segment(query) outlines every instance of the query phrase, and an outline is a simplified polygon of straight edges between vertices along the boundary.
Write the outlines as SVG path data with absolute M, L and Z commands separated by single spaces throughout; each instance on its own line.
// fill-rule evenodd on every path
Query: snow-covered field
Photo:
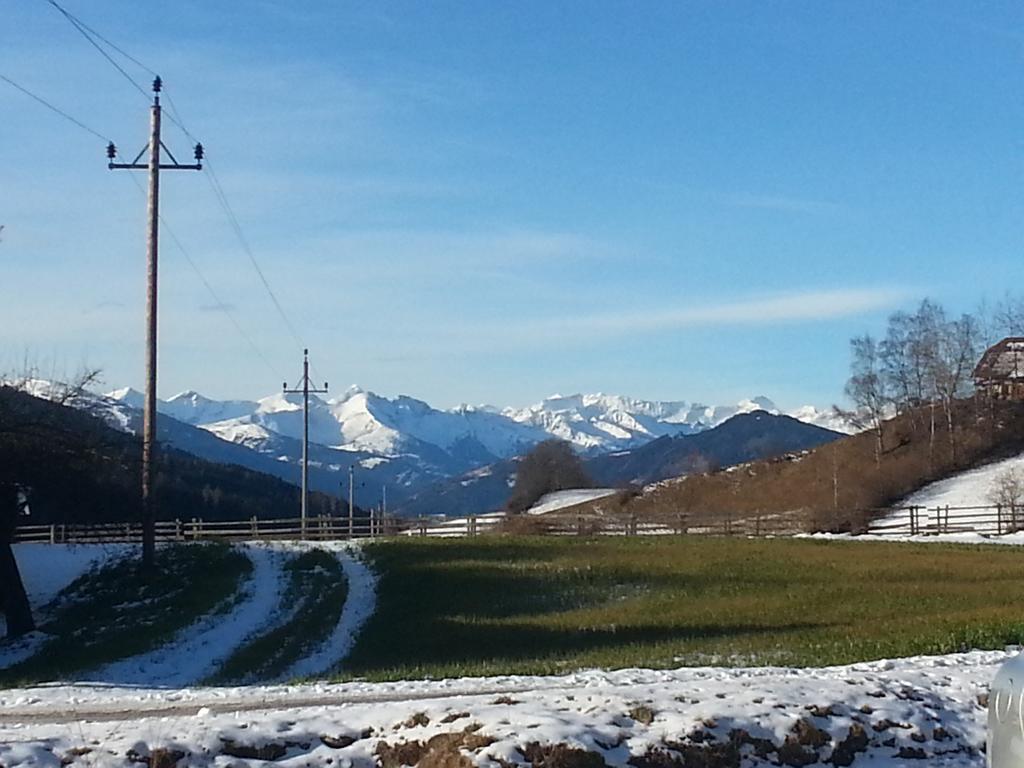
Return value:
M 161 748 L 180 753 L 182 766 L 255 765 L 259 756 L 281 766 L 470 765 L 543 764 L 554 744 L 595 753 L 609 766 L 623 766 L 667 748 L 694 761 L 676 765 L 802 765 L 830 761 L 837 765 L 904 766 L 983 766 L 986 687 L 1008 652 L 974 652 L 959 655 L 915 658 L 812 670 L 779 668 L 589 671 L 557 677 L 506 677 L 391 683 L 322 684 L 206 689 L 151 689 L 85 686 L 63 686 L 0 691 L 0 764 L 6 766 L 131 765 Z M 698 752 L 721 761 L 696 762 Z

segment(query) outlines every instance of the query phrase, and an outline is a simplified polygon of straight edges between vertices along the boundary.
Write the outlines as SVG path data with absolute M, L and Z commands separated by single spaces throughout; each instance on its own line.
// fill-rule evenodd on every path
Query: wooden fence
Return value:
M 736 536 L 783 536 L 808 531 L 808 518 L 802 513 L 745 513 L 705 515 L 681 513 L 643 520 L 634 515 L 612 515 L 575 512 L 512 516 L 499 512 L 463 517 L 426 516 L 413 519 L 390 518 L 355 519 L 350 527 L 348 517 L 317 516 L 308 518 L 304 530 L 300 518 L 215 521 L 198 519 L 156 522 L 157 541 L 191 541 L 209 539 L 240 540 L 339 540 L 397 535 L 439 538 L 473 536 L 498 532 L 567 536 L 715 535 Z M 868 535 L 907 535 L 912 536 L 970 532 L 986 535 L 1001 535 L 1024 529 L 1024 507 L 995 505 L 963 507 L 941 506 L 928 508 L 919 506 L 859 513 L 860 520 L 880 515 L 867 528 Z M 141 524 L 137 522 L 117 523 L 30 525 L 17 528 L 14 541 L 24 543 L 141 543 Z
M 906 535 L 912 536 L 970 532 L 986 535 L 1002 535 L 1024 529 L 1024 507 L 1013 505 L 960 506 L 943 505 L 934 507 L 914 506 L 888 510 L 885 518 L 871 523 L 867 532 L 871 534 Z
M 630 514 L 615 515 L 575 512 L 509 516 L 502 512 L 463 517 L 426 516 L 403 522 L 402 534 L 408 536 L 441 538 L 471 536 L 497 532 L 569 536 L 631 536 L 668 534 L 762 536 L 790 535 L 806 530 L 803 516 L 796 513 L 769 513 L 709 515 L 693 515 L 682 513 L 645 520 Z
M 300 518 L 275 519 L 259 519 L 254 517 L 247 520 L 215 521 L 201 519 L 160 521 L 156 523 L 156 541 L 192 541 L 210 539 L 237 540 L 339 540 L 389 535 L 398 532 L 395 518 L 355 519 L 350 526 L 348 517 L 315 516 L 307 518 L 304 528 Z M 114 523 L 29 525 L 18 527 L 13 541 L 20 543 L 141 543 L 142 525 L 138 522 Z

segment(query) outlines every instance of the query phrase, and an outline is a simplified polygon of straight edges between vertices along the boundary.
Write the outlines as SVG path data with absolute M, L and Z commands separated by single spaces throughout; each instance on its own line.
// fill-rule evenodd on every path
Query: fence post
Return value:
M 577 513 L 577 535 L 582 536 L 584 532 L 583 527 L 583 517 L 581 513 Z
M 1002 535 L 1002 507 L 1001 503 L 996 505 L 997 517 L 997 535 Z

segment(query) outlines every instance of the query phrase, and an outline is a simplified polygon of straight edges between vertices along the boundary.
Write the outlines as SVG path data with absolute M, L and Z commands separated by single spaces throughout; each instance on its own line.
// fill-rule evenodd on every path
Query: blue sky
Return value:
M 384 394 L 410 393 L 443 407 L 463 402 L 523 405 L 555 392 L 599 391 L 716 403 L 764 393 L 786 407 L 840 401 L 851 335 L 882 329 L 887 315 L 928 295 L 959 311 L 1012 290 L 1021 282 L 1024 7 L 1021 3 L 764 2 L 154 3 L 66 0 L 67 9 L 161 74 L 185 125 L 201 139 L 255 255 L 321 374 L 337 391 L 354 382 Z M 9 371 L 29 360 L 47 371 L 99 366 L 109 387 L 142 384 L 145 200 L 127 173 L 106 171 L 103 143 L 0 82 L 1 363 Z M 160 395 L 193 388 L 220 398 L 263 396 L 298 374 L 302 348 L 279 317 L 202 176 L 181 171 L 162 178 L 165 219 L 266 361 L 251 349 L 165 234 L 162 243 Z M 0 0 L 0 72 L 44 96 L 133 155 L 147 141 L 146 101 L 46 1 Z M 166 144 L 188 157 L 189 139 L 167 124 Z M 150 76 L 126 63 L 140 83 Z

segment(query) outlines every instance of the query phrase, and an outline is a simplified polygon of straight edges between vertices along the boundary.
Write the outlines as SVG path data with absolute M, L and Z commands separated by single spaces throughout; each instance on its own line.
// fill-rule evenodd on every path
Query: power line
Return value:
M 197 264 L 162 214 L 158 217 L 162 227 L 203 284 L 213 300 L 216 306 L 231 322 L 239 334 L 254 352 L 275 376 L 282 378 L 279 370 L 273 365 L 256 344 L 252 338 L 244 329 L 230 310 L 229 305 L 222 300 Z M 146 194 L 139 181 L 133 176 L 129 176 L 142 196 Z
M 294 339 L 301 347 L 304 343 L 258 262 L 238 219 L 234 212 L 212 163 L 208 157 L 205 160 L 207 180 L 231 228 L 285 325 Z M 199 142 L 186 126 L 170 94 L 164 93 L 169 106 L 168 117 L 192 142 Z M 314 366 L 314 372 L 319 375 Z
M 208 158 L 206 160 L 207 178 L 222 210 L 242 247 L 282 320 L 296 342 L 303 346 L 301 338 L 283 307 L 265 274 L 259 265 L 223 188 Z M 99 39 L 115 51 L 137 66 L 155 76 L 156 72 L 94 30 L 65 9 L 55 0 L 45 0 L 52 6 L 58 10 L 115 69 L 149 101 L 149 95 L 145 89 L 127 73 L 97 41 Z M 198 142 L 181 119 L 172 98 L 166 95 L 170 109 L 167 116 L 192 141 Z
M 46 0 L 49 4 L 58 10 L 68 21 L 135 89 L 139 91 L 148 103 L 150 96 L 146 90 L 122 67 L 113 59 L 93 37 L 82 22 L 67 11 L 54 0 Z M 131 60 L 135 61 L 132 57 L 128 56 L 115 46 L 108 42 L 110 46 Z
M 305 345 L 278 298 L 265 274 L 257 261 L 247 238 L 244 233 L 210 160 L 206 158 L 207 179 L 216 198 L 244 252 L 247 256 L 276 309 L 293 338 L 301 346 Z M 198 141 L 185 125 L 171 96 L 167 93 L 166 97 L 170 110 L 169 118 L 191 141 Z M 319 378 L 319 373 L 313 365 L 314 371 Z
M 237 238 L 284 323 L 295 340 L 301 345 L 303 342 L 275 293 L 262 269 L 259 265 L 237 218 L 212 167 L 207 159 L 207 177 L 213 191 Z
M 101 134 L 84 123 L 13 80 L 5 75 L 0 74 L 0 79 L 7 83 L 24 94 L 28 96 L 55 113 L 63 117 L 77 126 L 103 141 L 108 142 L 109 138 Z
M 128 53 L 97 31 L 88 25 L 79 18 L 67 11 L 53 0 L 47 0 L 50 4 L 54 6 L 74 24 L 82 28 L 114 50 L 126 59 L 154 77 L 159 74 Z

